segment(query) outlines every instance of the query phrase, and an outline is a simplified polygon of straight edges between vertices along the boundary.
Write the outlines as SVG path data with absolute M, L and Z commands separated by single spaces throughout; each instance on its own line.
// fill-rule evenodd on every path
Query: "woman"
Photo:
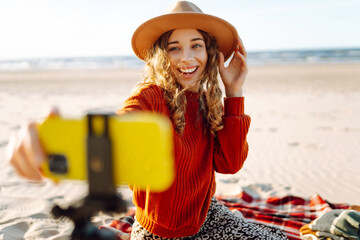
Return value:
M 145 82 L 139 86 L 136 93 L 127 100 L 118 114 L 136 110 L 156 112 L 167 116 L 171 119 L 174 127 L 174 138 L 176 178 L 171 188 L 160 194 L 140 190 L 136 186 L 132 186 L 136 208 L 136 221 L 133 226 L 132 239 L 158 239 L 175 238 L 198 239 L 287 239 L 281 232 L 269 227 L 247 222 L 235 216 L 226 208 L 220 205 L 213 196 L 215 192 L 215 171 L 222 173 L 235 173 L 240 170 L 246 158 L 248 150 L 246 137 L 251 119 L 244 114 L 244 99 L 242 95 L 242 89 L 247 73 L 246 52 L 234 27 L 222 19 L 202 13 L 198 7 L 188 2 L 179 2 L 166 14 L 149 20 L 141 25 L 134 33 L 132 43 L 135 54 L 141 59 L 146 61 Z M 224 111 L 221 102 L 221 92 L 217 78 L 218 68 L 225 88 Z M 224 61 L 233 55 L 228 67 L 224 67 Z
M 236 216 L 228 209 L 218 203 L 214 197 L 215 189 L 215 172 L 233 174 L 240 170 L 247 156 L 248 148 L 246 137 L 251 119 L 244 112 L 244 101 L 242 90 L 247 73 L 246 52 L 235 28 L 223 19 L 202 13 L 198 7 L 189 2 L 182 1 L 177 3 L 167 14 L 148 20 L 135 31 L 132 41 L 133 50 L 138 57 L 146 62 L 145 80 L 125 102 L 123 108 L 118 111 L 119 115 L 135 111 L 149 111 L 159 113 L 170 118 L 174 129 L 175 180 L 170 188 L 163 192 L 157 193 L 142 190 L 135 186 L 130 186 L 133 191 L 133 201 L 136 207 L 136 218 L 130 239 L 287 239 L 279 230 L 259 224 L 249 222 Z M 34 179 L 40 179 L 41 175 L 36 169 L 44 153 L 37 154 L 28 151 L 41 152 L 35 131 L 31 126 L 24 132 L 33 139 L 20 138 L 10 154 L 11 161 L 21 175 Z M 223 107 L 221 101 L 221 92 L 217 77 L 219 71 L 226 95 Z M 228 67 L 224 67 L 224 62 L 232 56 Z

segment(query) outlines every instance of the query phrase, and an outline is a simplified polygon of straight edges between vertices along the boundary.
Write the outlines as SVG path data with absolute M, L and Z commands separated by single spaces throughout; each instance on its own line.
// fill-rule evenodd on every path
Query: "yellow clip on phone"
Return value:
M 153 191 L 163 191 L 170 187 L 174 179 L 173 146 L 172 129 L 170 121 L 163 116 L 150 113 L 131 113 L 120 117 L 115 115 L 109 116 L 107 124 L 109 138 L 111 142 L 112 170 L 115 185 L 127 184 L 132 185 L 136 185 L 143 189 L 149 189 Z M 41 168 L 44 175 L 56 181 L 66 179 L 87 180 L 87 140 L 89 133 L 87 119 L 66 119 L 58 117 L 53 117 L 47 119 L 38 126 L 40 140 L 46 153 L 48 154 L 48 160 L 43 164 Z M 105 124 L 103 118 L 95 116 L 92 122 L 92 128 L 95 135 L 101 135 L 104 131 Z M 91 169 L 101 169 L 101 163 L 97 161 L 90 161 Z

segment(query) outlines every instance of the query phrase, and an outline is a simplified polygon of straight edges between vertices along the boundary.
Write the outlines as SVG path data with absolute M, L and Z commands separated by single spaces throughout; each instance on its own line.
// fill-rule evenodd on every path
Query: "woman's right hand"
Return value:
M 11 163 L 17 172 L 22 176 L 30 180 L 38 181 L 42 181 L 42 175 L 39 169 L 41 165 L 46 158 L 46 155 L 41 145 L 37 129 L 37 123 L 33 122 L 29 122 L 22 126 L 17 134 L 11 138 L 7 147 L 6 152 L 6 160 Z M 59 112 L 57 108 L 53 107 L 50 111 L 47 117 L 51 117 L 58 116 Z

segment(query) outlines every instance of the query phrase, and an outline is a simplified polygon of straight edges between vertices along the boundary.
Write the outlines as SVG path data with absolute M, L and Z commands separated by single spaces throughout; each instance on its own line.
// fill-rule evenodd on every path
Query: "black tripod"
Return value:
M 91 223 L 90 218 L 95 214 L 100 211 L 122 212 L 126 211 L 126 203 L 116 191 L 116 187 L 113 178 L 111 140 L 109 137 L 109 125 L 108 121 L 110 114 L 101 114 L 89 113 L 87 116 L 88 131 L 87 144 L 87 154 L 88 176 L 89 192 L 87 196 L 75 204 L 65 209 L 64 209 L 59 206 L 54 206 L 51 213 L 57 218 L 62 217 L 66 217 L 72 220 L 75 226 L 71 236 L 71 240 L 113 240 L 117 239 L 112 233 L 105 231 L 101 231 Z M 94 117 L 102 118 L 104 124 L 102 133 L 98 133 L 94 130 L 93 125 Z

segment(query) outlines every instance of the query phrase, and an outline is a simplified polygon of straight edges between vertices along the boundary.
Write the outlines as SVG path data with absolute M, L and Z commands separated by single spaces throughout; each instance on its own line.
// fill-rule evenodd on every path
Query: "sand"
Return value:
M 248 157 L 243 168 L 235 175 L 217 175 L 217 194 L 237 194 L 243 189 L 250 189 L 262 196 L 293 194 L 306 198 L 317 193 L 330 202 L 341 203 L 360 204 L 360 63 L 347 64 L 276 65 L 268 66 L 251 66 L 244 90 L 246 101 L 245 112 L 253 117 L 248 138 L 250 149 Z M 48 211 L 54 203 L 67 205 L 79 199 L 86 194 L 86 184 L 81 182 L 63 182 L 57 185 L 48 180 L 39 184 L 27 181 L 16 175 L 4 158 L 5 150 L 9 137 L 17 132 L 23 122 L 42 118 L 49 106 L 55 105 L 59 107 L 63 115 L 69 117 L 80 117 L 90 109 L 102 109 L 113 111 L 120 107 L 134 86 L 141 78 L 138 70 L 110 69 L 98 70 L 41 71 L 34 72 L 0 73 L 0 239 L 66 239 L 72 230 L 72 225 L 69 221 L 52 219 Z M 112 215 L 100 214 L 93 220 L 97 225 L 111 221 Z M 125 186 L 119 189 L 129 202 L 132 194 Z

